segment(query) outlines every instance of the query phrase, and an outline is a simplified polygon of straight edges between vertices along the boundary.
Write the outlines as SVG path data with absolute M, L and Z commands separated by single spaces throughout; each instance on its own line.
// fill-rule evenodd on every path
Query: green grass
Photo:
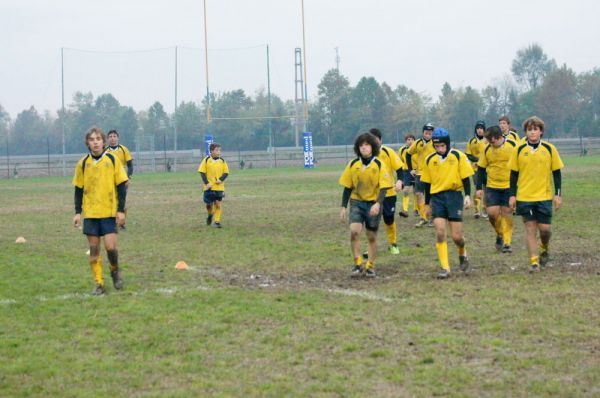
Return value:
M 422 396 L 528 396 L 545 397 L 600 396 L 600 381 L 600 267 L 598 262 L 600 198 L 600 157 L 565 158 L 563 208 L 554 216 L 551 268 L 529 276 L 521 220 L 515 220 L 514 254 L 501 255 L 493 249 L 494 233 L 487 222 L 467 216 L 465 231 L 474 274 L 437 282 L 434 277 L 437 263 L 432 229 L 414 229 L 415 218 L 398 220 L 401 256 L 387 255 L 384 232 L 380 237 L 379 276 L 374 280 L 350 280 L 349 228 L 338 221 L 341 190 L 337 183 L 341 168 L 237 170 L 228 178 L 222 230 L 207 227 L 197 174 L 136 175 L 129 192 L 128 230 L 119 235 L 120 256 L 126 289 L 97 299 L 89 295 L 94 285 L 86 258 L 86 241 L 80 230 L 71 227 L 73 193 L 69 178 L 0 180 L 0 212 L 4 224 L 0 232 L 0 396 L 210 396 L 327 397 L 348 396 L 405 397 Z M 177 260 L 184 260 L 192 267 L 187 272 L 173 269 Z M 450 244 L 451 264 L 457 266 L 456 250 Z M 27 244 L 14 244 L 17 235 L 27 237 Z

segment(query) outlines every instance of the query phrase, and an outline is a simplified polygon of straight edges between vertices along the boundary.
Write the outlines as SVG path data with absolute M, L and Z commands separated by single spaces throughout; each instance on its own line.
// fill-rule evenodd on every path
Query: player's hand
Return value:
M 398 180 L 395 185 L 395 192 L 398 193 L 402 191 L 403 187 L 403 182 L 399 180 Z
M 415 169 L 414 169 L 410 171 L 410 173 L 413 177 L 416 176 L 417 173 Z
M 431 206 L 427 204 L 424 207 L 424 215 L 426 219 L 430 219 L 432 211 L 431 210 Z
M 205 185 L 206 190 L 210 190 L 212 187 L 212 183 L 209 183 Z
M 125 181 L 125 186 L 128 187 L 129 187 L 131 179 L 131 178 L 130 176 L 126 182 Z
M 73 218 L 73 224 L 75 228 L 79 228 L 81 225 L 81 214 L 75 214 Z
M 375 216 L 379 214 L 381 208 L 379 202 L 377 202 L 370 208 L 369 213 L 370 216 Z
M 516 209 L 516 198 L 515 196 L 511 196 L 509 199 L 509 206 L 513 211 L 513 213 Z
M 561 196 L 554 195 L 553 202 L 554 208 L 557 212 L 559 210 L 562 204 L 562 200 Z
M 215 183 L 215 184 L 220 185 L 218 184 L 222 184 L 222 181 L 218 179 L 217 179 Z
M 480 199 L 484 198 L 483 197 L 483 195 L 484 191 L 482 190 L 477 190 L 476 193 L 476 197 Z
M 464 198 L 464 208 L 467 209 L 471 207 L 471 199 L 469 195 L 466 195 Z
M 340 218 L 341 222 L 345 222 L 347 217 L 347 208 L 343 207 L 342 207 L 340 213 Z
M 117 225 L 120 226 L 124 225 L 125 220 L 125 216 L 124 212 L 117 212 L 116 219 Z

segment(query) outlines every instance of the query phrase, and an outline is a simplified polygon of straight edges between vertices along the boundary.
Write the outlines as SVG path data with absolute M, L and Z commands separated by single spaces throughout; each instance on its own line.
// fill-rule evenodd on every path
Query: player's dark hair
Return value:
M 415 135 L 411 134 L 406 134 L 404 137 L 404 141 L 406 141 L 410 138 L 414 139 L 412 140 L 416 140 L 416 139 Z
M 499 126 L 495 125 L 487 128 L 486 131 L 485 136 L 488 140 L 493 139 L 498 139 L 502 137 L 503 135 L 501 130 Z
M 510 118 L 506 115 L 504 115 L 500 117 L 498 121 L 500 122 L 503 121 L 507 122 L 508 125 L 512 124 L 511 123 Z
M 372 148 L 372 156 L 378 156 L 380 151 L 380 147 L 376 140 L 374 135 L 369 132 L 365 132 L 357 136 L 354 143 L 354 151 L 357 156 L 361 158 L 360 150 L 360 146 L 364 143 L 368 143 Z
M 116 134 L 117 136 L 118 138 L 119 136 L 119 132 L 118 134 L 117 130 L 113 129 L 109 131 L 107 135 Z
M 536 116 L 532 116 L 530 117 L 524 121 L 523 126 L 524 131 L 526 132 L 529 128 L 534 127 L 538 127 L 543 134 L 545 128 L 545 124 L 544 121 L 540 118 Z
M 89 149 L 88 140 L 91 136 L 93 134 L 97 133 L 101 135 L 103 142 L 104 146 L 106 143 L 107 139 L 105 134 L 102 129 L 96 126 L 92 126 L 87 132 L 85 136 L 84 142 L 85 146 Z
M 382 135 L 381 130 L 380 130 L 377 128 L 372 128 L 369 130 L 369 134 L 370 133 L 376 137 L 380 140 L 382 140 Z
M 222 145 L 214 142 L 209 145 L 209 151 L 211 151 L 211 152 L 216 148 L 222 147 L 220 146 Z

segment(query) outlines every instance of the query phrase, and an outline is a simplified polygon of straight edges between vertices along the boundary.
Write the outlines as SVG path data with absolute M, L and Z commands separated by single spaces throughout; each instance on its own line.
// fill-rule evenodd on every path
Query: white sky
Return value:
M 506 0 L 502 1 L 468 0 L 304 0 L 309 100 L 317 95 L 316 85 L 327 70 L 335 66 L 335 47 L 339 47 L 341 60 L 340 69 L 354 85 L 361 76 L 371 76 L 394 87 L 401 84 L 436 97 L 445 80 L 454 87 L 470 85 L 480 89 L 508 74 L 517 50 L 536 42 L 560 65 L 565 63 L 579 73 L 600 67 L 599 34 L 600 1 L 592 0 Z M 60 47 L 105 51 L 123 51 L 181 46 L 179 53 L 179 101 L 200 100 L 205 93 L 203 12 L 201 0 L 0 0 L 0 104 L 15 118 L 17 113 L 33 105 L 39 110 L 55 111 L 61 107 Z M 253 49 L 209 52 L 211 92 L 243 88 L 251 95 L 260 87 L 266 87 L 265 44 L 270 44 L 272 91 L 285 99 L 294 99 L 294 48 L 302 45 L 301 0 L 207 0 L 209 49 L 226 49 L 259 46 Z M 65 103 L 70 104 L 74 90 L 92 91 L 95 96 L 107 92 L 113 93 L 121 103 L 141 111 L 159 99 L 170 113 L 174 105 L 174 49 L 131 54 L 108 54 L 65 51 Z

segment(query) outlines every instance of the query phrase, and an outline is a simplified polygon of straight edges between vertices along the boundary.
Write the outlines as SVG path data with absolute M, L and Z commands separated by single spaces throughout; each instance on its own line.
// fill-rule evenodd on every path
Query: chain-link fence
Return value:
M 63 157 L 61 154 L 29 155 L 10 155 L 10 149 L 2 148 L 4 152 L 0 156 L 0 175 L 2 179 L 41 176 L 54 176 L 71 175 L 77 162 L 84 154 L 68 154 Z M 136 141 L 136 145 L 132 152 L 134 159 L 135 173 L 174 171 L 173 164 L 177 163 L 177 172 L 185 172 L 196 171 L 203 156 L 203 150 L 179 150 L 155 151 L 154 136 L 145 136 L 139 135 Z M 243 169 L 281 167 L 303 167 L 304 157 L 302 148 L 289 147 L 281 148 L 259 151 L 223 151 L 222 155 L 232 169 Z M 577 139 L 557 139 L 550 141 L 555 145 L 562 156 L 579 156 L 600 155 L 600 138 L 581 138 Z M 355 157 L 352 144 L 344 146 L 318 146 L 313 148 L 316 167 L 323 165 L 342 165 Z M 465 143 L 457 143 L 457 147 L 461 149 L 465 148 Z M 391 148 L 398 149 L 399 144 L 389 144 Z

